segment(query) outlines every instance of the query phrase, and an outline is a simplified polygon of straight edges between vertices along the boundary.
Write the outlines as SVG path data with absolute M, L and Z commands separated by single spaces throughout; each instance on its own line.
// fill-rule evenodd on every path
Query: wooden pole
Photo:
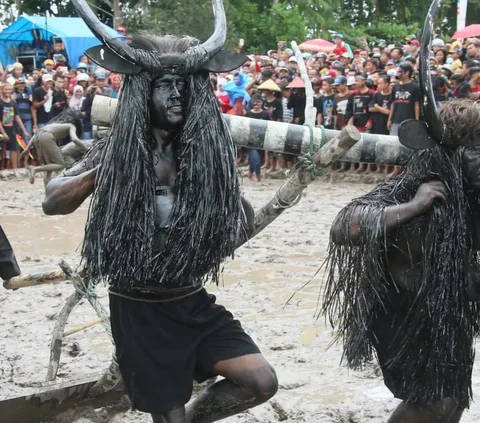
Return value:
M 56 322 L 53 333 L 50 350 L 50 357 L 46 379 L 47 382 L 55 380 L 58 370 L 65 327 L 69 316 L 72 310 L 82 297 L 76 290 L 68 299 L 60 313 Z

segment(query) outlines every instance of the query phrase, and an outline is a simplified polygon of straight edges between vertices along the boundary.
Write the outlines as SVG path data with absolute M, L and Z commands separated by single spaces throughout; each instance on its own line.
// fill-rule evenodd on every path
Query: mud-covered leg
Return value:
M 278 388 L 278 384 L 275 372 L 261 354 L 252 354 L 245 356 L 219 362 L 215 367 L 215 372 L 227 378 L 206 388 L 199 396 L 187 409 L 187 423 L 208 423 L 223 419 L 237 414 L 262 403 L 274 396 Z
M 173 410 L 167 413 L 162 414 L 158 414 L 152 415 L 153 423 L 186 423 L 186 416 L 185 407 L 181 407 Z
M 402 403 L 397 407 L 388 421 L 388 423 L 456 423 L 460 421 L 461 413 L 458 416 L 458 406 L 452 399 L 446 399 L 436 404 L 428 406 L 426 406 Z M 458 420 L 450 420 L 454 418 Z
M 461 420 L 464 410 L 463 408 L 458 407 L 454 414 L 453 415 L 450 419 L 448 423 L 459 423 Z

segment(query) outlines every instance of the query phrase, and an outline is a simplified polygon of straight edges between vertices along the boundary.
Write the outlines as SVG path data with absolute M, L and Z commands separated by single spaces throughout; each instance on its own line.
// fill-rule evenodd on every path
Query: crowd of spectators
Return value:
M 418 81 L 418 55 L 421 43 L 413 37 L 398 45 L 384 46 L 369 46 L 365 39 L 361 48 L 351 51 L 344 42 L 342 34 L 335 34 L 335 47 L 331 53 L 303 53 L 303 59 L 314 88 L 317 113 L 317 125 L 339 130 L 348 124 L 354 125 L 362 132 L 397 135 L 399 124 L 408 119 L 421 119 L 420 92 Z M 7 66 L 1 77 L 1 111 L 0 169 L 21 167 L 27 163 L 19 163 L 19 152 L 22 148 L 19 138 L 27 142 L 35 131 L 44 126 L 68 106 L 81 112 L 85 139 L 93 138 L 93 129 L 90 115 L 94 95 L 100 95 L 117 98 L 121 90 L 122 76 L 98 67 L 85 56 L 81 56 L 73 66 L 61 41 L 57 41 L 53 50 L 40 68 L 25 72 L 20 62 Z M 248 60 L 241 68 L 229 73 L 211 74 L 212 84 L 223 112 L 252 118 L 298 124 L 304 124 L 306 99 L 297 59 L 285 42 L 279 41 L 275 49 L 264 55 L 250 55 Z M 439 104 L 454 98 L 470 98 L 477 101 L 480 97 L 480 40 L 475 38 L 446 44 L 440 39 L 433 40 L 430 60 L 430 70 L 434 79 L 435 98 Z M 249 165 L 249 177 L 260 179 L 261 167 L 270 173 L 293 167 L 295 157 L 254 150 L 238 149 L 238 165 Z M 336 163 L 335 171 L 369 172 L 376 170 L 373 164 Z

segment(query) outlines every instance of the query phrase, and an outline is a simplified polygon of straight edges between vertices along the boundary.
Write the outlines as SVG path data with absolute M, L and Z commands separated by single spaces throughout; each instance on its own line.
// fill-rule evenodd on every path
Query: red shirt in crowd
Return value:
M 333 49 L 333 53 L 337 55 L 337 56 L 341 56 L 344 53 L 348 53 L 348 51 L 346 47 L 345 46 L 341 46 L 339 47 L 335 47 L 337 48 Z

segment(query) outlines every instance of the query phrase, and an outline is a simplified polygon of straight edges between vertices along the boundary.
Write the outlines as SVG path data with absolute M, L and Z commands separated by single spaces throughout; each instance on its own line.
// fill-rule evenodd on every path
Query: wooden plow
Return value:
M 117 403 L 126 393 L 114 353 L 110 366 L 103 373 L 86 376 L 70 382 L 57 383 L 55 380 L 61 356 L 62 340 L 67 336 L 100 323 L 111 337 L 109 315 L 99 302 L 94 289 L 84 277 L 86 273 L 80 268 L 73 270 L 66 262 L 60 261 L 60 271 L 17 276 L 4 284 L 4 288 L 13 290 L 47 284 L 54 284 L 69 280 L 76 290 L 67 300 L 60 313 L 52 334 L 50 357 L 45 383 L 42 388 L 33 394 L 7 399 L 0 401 L 0 422 L 5 423 L 38 423 L 51 420 L 69 410 L 81 407 L 103 407 Z M 287 178 L 278 189 L 270 202 L 256 212 L 254 237 L 258 234 L 286 210 L 298 203 L 305 188 L 312 182 L 322 169 L 327 168 L 334 162 L 342 158 L 344 154 L 361 141 L 362 137 L 358 130 L 352 126 L 346 128 L 342 131 L 326 131 L 314 127 L 313 91 L 304 68 L 302 74 L 306 82 L 308 99 L 306 112 L 307 126 L 290 125 L 282 124 L 281 135 L 266 136 L 263 141 L 257 134 L 244 131 L 245 125 L 256 124 L 248 119 L 231 117 L 230 125 L 234 141 L 258 148 L 265 148 L 271 151 L 291 153 L 293 149 L 297 155 L 302 155 L 299 163 L 288 173 Z M 84 296 L 99 315 L 96 319 L 65 331 L 68 318 L 73 309 Z M 98 124 L 109 125 L 104 117 L 111 118 L 113 100 L 96 96 L 92 116 Z M 238 242 L 238 248 L 248 240 L 243 239 Z M 250 139 L 245 138 L 246 133 L 250 134 Z M 265 143 L 265 139 L 270 139 L 271 143 Z M 300 55 L 299 50 L 295 48 L 296 54 Z M 387 145 L 393 140 L 386 140 Z M 267 128 L 262 133 L 266 135 Z

